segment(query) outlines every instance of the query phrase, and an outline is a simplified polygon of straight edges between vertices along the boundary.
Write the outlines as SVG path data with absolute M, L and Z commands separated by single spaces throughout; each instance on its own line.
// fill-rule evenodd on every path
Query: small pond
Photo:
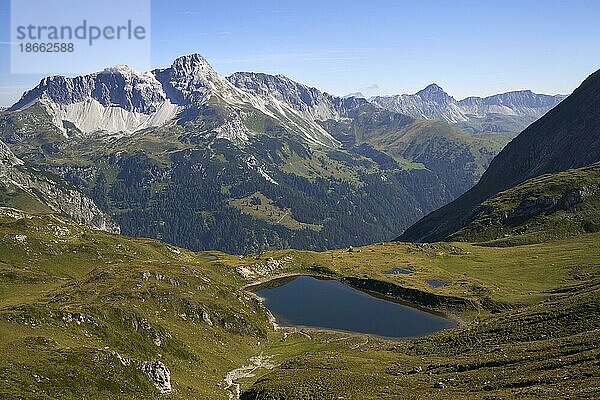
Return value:
M 427 280 L 426 282 L 430 287 L 435 288 L 443 287 L 444 286 L 449 285 L 449 282 L 441 280 Z
M 429 334 L 454 325 L 454 323 L 436 314 L 402 304 L 376 297 L 348 286 L 336 280 L 322 279 L 306 276 L 299 276 L 272 281 L 252 289 L 263 299 L 265 306 L 273 313 L 279 324 L 286 326 L 302 326 L 363 333 L 395 338 L 411 337 Z
M 218 259 L 218 257 L 214 255 L 206 255 L 202 256 L 202 258 L 210 261 L 213 261 Z

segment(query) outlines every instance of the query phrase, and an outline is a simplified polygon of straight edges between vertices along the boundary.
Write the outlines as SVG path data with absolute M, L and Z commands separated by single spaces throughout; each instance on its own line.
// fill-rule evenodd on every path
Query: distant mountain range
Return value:
M 338 143 L 307 114 L 302 115 L 288 103 L 274 99 L 270 102 L 239 89 L 226 78 L 216 73 L 202 56 L 196 54 L 176 59 L 171 67 L 147 72 L 138 72 L 126 66 L 108 68 L 99 73 L 73 78 L 58 76 L 44 78 L 37 87 L 27 93 L 9 111 L 24 110 L 37 102 L 43 105 L 52 117 L 54 124 L 66 134 L 67 130 L 64 121 L 73 124 L 74 128 L 85 134 L 101 132 L 129 134 L 142 129 L 161 126 L 176 119 L 183 121 L 193 119 L 211 105 L 219 105 L 222 113 L 209 123 L 213 135 L 241 144 L 257 133 L 252 124 L 268 117 L 309 143 L 334 148 Z M 324 116 L 336 115 L 334 104 L 320 111 Z
M 574 206 L 585 201 L 586 207 L 593 209 L 600 201 L 598 197 L 598 166 L 578 170 L 600 161 L 600 70 L 589 77 L 567 98 L 515 138 L 495 157 L 477 185 L 451 203 L 428 215 L 408 229 L 398 239 L 405 241 L 436 241 L 454 238 L 467 238 L 471 240 L 496 239 L 498 234 L 507 235 L 528 233 L 528 220 L 563 210 L 573 210 Z M 557 224 L 556 218 L 544 228 L 544 232 L 599 230 L 597 213 L 576 213 Z M 572 172 L 540 177 L 545 174 L 554 174 L 568 170 Z M 578 226 L 566 228 L 576 220 Z M 589 217 L 581 220 L 583 214 Z M 536 181 L 527 181 L 539 177 Z
M 160 126 L 169 121 L 200 112 L 199 108 L 208 103 L 221 101 L 232 113 L 224 124 L 218 127 L 221 136 L 242 142 L 254 133 L 241 121 L 256 112 L 274 118 L 313 144 L 335 147 L 338 143 L 316 121 L 344 118 L 345 108 L 365 102 L 363 93 L 355 93 L 338 98 L 297 83 L 282 75 L 273 76 L 259 73 L 236 73 L 227 78 L 217 74 L 202 56 L 195 54 L 178 58 L 171 67 L 147 72 L 138 72 L 126 66 L 110 67 L 98 73 L 72 78 L 57 76 L 45 77 L 37 87 L 27 92 L 10 110 L 15 111 L 25 109 L 35 102 L 40 102 L 48 108 L 56 126 L 65 132 L 64 121 L 74 124 L 77 129 L 84 133 L 103 131 L 129 133 L 145 128 Z M 518 132 L 543 115 L 567 96 L 536 94 L 530 91 L 515 91 L 483 98 L 470 97 L 457 101 L 435 83 L 414 94 L 372 97 L 368 101 L 385 109 L 419 119 L 442 120 L 472 133 L 493 132 Z M 302 122 L 298 124 L 298 113 L 302 114 Z
M 241 71 L 226 78 L 217 73 L 201 55 L 193 54 L 177 58 L 170 67 L 141 73 L 125 66 L 111 67 L 97 73 L 72 78 L 60 76 L 45 77 L 38 86 L 25 93 L 19 102 L 0 114 L 0 137 L 25 164 L 60 176 L 83 192 L 116 221 L 125 235 L 157 238 L 193 249 L 220 249 L 237 253 L 289 247 L 319 250 L 388 240 L 424 215 L 454 199 L 476 184 L 494 156 L 515 136 L 514 132 L 471 134 L 441 119 L 422 119 L 387 109 L 360 97 L 339 98 L 281 76 Z M 421 95 L 433 101 L 440 91 L 430 90 Z
M 431 84 L 419 92 L 410 95 L 376 96 L 368 100 L 386 109 L 405 114 L 420 119 L 439 119 L 455 125 L 463 130 L 474 133 L 493 132 L 514 132 L 518 133 L 558 104 L 567 96 L 563 95 L 553 95 L 537 94 L 528 90 L 503 93 L 483 98 L 479 97 L 469 97 L 462 100 L 456 100 L 436 84 Z

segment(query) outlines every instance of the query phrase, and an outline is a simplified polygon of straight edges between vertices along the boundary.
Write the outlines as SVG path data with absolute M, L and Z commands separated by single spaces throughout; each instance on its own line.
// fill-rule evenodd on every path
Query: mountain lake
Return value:
M 360 333 L 393 338 L 404 338 L 424 335 L 457 325 L 452 321 L 439 314 L 402 303 L 396 302 L 355 289 L 337 280 L 319 278 L 308 276 L 296 276 L 273 280 L 250 289 L 263 299 L 263 303 L 275 317 L 279 325 L 318 328 Z

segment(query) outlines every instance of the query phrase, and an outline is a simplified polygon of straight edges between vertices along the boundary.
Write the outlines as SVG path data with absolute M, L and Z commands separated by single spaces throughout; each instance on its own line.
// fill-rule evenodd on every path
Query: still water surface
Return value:
M 379 298 L 345 285 L 339 281 L 322 279 L 306 276 L 300 276 L 271 281 L 254 289 L 255 293 L 264 299 L 264 303 L 277 319 L 279 324 L 289 326 L 305 326 L 363 333 L 395 338 L 410 337 L 429 334 L 454 325 L 454 323 L 438 315 L 405 305 Z

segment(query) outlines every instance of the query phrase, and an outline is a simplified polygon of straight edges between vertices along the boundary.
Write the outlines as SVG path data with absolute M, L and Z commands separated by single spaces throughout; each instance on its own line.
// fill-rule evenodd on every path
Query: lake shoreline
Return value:
M 245 289 L 253 295 L 269 313 L 269 318 L 276 330 L 294 331 L 299 329 L 306 332 L 328 331 L 347 334 L 377 337 L 383 339 L 394 340 L 424 336 L 446 329 L 450 329 L 459 325 L 458 321 L 441 312 L 415 304 L 406 302 L 390 296 L 348 284 L 344 279 L 312 274 L 288 274 L 246 286 Z M 380 318 L 372 317 L 380 314 Z
M 455 311 L 457 311 L 465 308 L 455 308 L 450 304 L 440 305 L 444 303 L 443 300 L 436 305 L 418 301 L 411 301 L 401 296 L 392 296 L 381 290 L 376 287 L 369 288 L 362 285 L 356 285 L 356 282 L 361 281 L 375 282 L 387 285 L 391 285 L 404 293 L 411 292 L 417 292 L 430 297 L 444 300 L 450 297 L 422 290 L 404 287 L 384 281 L 373 279 L 365 279 L 345 276 L 341 276 L 335 273 L 329 273 L 313 272 L 308 271 L 304 272 L 290 272 L 271 275 L 255 280 L 240 287 L 254 296 L 262 303 L 263 298 L 256 294 L 256 288 L 274 281 L 303 276 L 312 277 L 318 279 L 327 279 L 336 280 L 353 288 L 382 299 L 388 301 L 403 305 L 436 315 L 440 316 L 451 321 L 457 326 L 461 326 L 468 325 L 468 322 Z M 464 301 L 462 304 L 467 305 L 474 310 L 478 309 L 469 299 L 455 297 Z

